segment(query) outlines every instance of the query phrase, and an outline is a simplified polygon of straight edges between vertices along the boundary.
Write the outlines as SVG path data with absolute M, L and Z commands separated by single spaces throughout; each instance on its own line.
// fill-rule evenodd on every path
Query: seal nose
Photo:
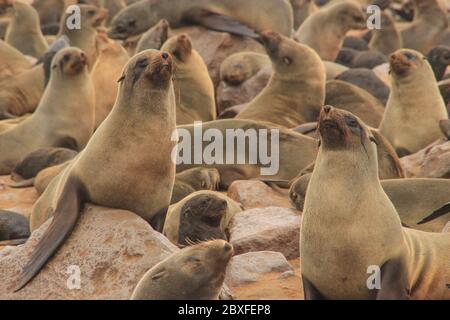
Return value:
M 324 112 L 327 114 L 330 112 L 331 108 L 331 106 L 327 105 L 326 104 L 323 108 Z
M 169 57 L 168 53 L 164 52 L 163 51 L 162 55 L 161 55 L 164 60 L 167 60 Z
M 230 243 L 226 242 L 224 245 L 224 251 L 227 252 L 232 250 L 233 248 L 233 247 Z

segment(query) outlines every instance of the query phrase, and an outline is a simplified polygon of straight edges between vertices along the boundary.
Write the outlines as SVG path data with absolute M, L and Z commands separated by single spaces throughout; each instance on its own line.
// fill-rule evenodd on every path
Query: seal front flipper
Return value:
M 381 268 L 381 283 L 376 298 L 378 300 L 404 300 L 409 299 L 409 291 L 407 283 L 407 271 L 404 264 L 400 259 L 391 259 L 385 262 Z
M 450 203 L 447 203 L 441 207 L 433 212 L 433 213 L 419 221 L 417 224 L 423 224 L 431 221 L 450 212 Z
M 7 184 L 8 187 L 13 188 L 21 188 L 32 187 L 34 183 L 35 177 L 31 177 L 33 178 L 23 180 L 9 184 Z
M 22 238 L 20 239 L 16 239 L 0 241 L 0 246 L 17 246 L 26 243 L 26 240 L 27 242 L 28 238 Z
M 305 300 L 327 300 L 319 290 L 303 275 L 302 276 L 302 280 L 304 292 L 304 296 Z
M 218 14 L 204 9 L 195 8 L 185 12 L 183 16 L 183 20 L 187 22 L 194 23 L 205 27 L 212 30 L 226 32 L 237 35 L 245 36 L 256 39 L 260 38 L 258 34 L 254 30 L 234 19 L 230 17 Z
M 71 233 L 79 217 L 82 203 L 86 195 L 84 186 L 75 178 L 69 177 L 66 182 L 54 211 L 53 220 L 38 243 L 33 252 L 30 259 L 23 269 L 18 279 L 14 293 L 23 288 L 28 282 L 32 280 L 64 241 Z

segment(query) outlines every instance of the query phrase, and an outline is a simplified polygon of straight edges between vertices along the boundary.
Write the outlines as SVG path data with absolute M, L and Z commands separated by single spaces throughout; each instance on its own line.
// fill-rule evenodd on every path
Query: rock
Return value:
M 225 281 L 229 286 L 239 286 L 239 285 L 251 282 L 256 282 L 259 277 L 264 274 L 274 272 L 282 273 L 288 271 L 293 271 L 293 268 L 282 254 L 278 252 L 266 251 L 261 251 L 259 252 L 251 252 L 234 256 L 230 262 L 227 271 Z
M 450 233 L 450 220 L 444 227 L 442 231 L 444 233 Z
M 292 206 L 289 201 L 288 195 L 283 195 L 273 189 L 263 182 L 256 180 L 239 180 L 233 182 L 228 189 L 228 197 L 242 204 L 245 209 L 268 207 L 278 207 L 291 208 Z
M 129 299 L 135 286 L 146 271 L 178 249 L 167 239 L 161 234 L 153 230 L 150 225 L 138 216 L 131 212 L 88 205 L 73 232 L 56 254 L 33 280 L 25 288 L 14 294 L 12 289 L 21 269 L 28 260 L 34 247 L 50 223 L 50 219 L 33 233 L 26 244 L 14 248 L 8 247 L 0 251 L 0 300 L 5 299 Z M 76 272 L 77 268 L 80 272 L 80 289 L 69 289 L 67 285 L 74 276 L 69 271 Z
M 440 139 L 440 140 L 421 150 L 416 153 L 404 157 L 400 159 L 401 164 L 405 171 L 407 177 L 428 178 L 450 178 L 450 142 L 445 139 Z
M 229 56 L 234 53 L 244 51 L 251 51 L 265 54 L 266 52 L 262 44 L 253 39 L 246 37 L 241 37 L 229 34 L 230 33 L 212 31 L 198 26 L 190 26 L 172 30 L 174 34 L 187 33 L 192 40 L 193 46 L 203 58 L 207 66 L 215 88 L 218 86 L 220 79 L 219 72 L 221 63 Z
M 252 209 L 237 213 L 230 222 L 230 242 L 234 247 L 236 254 L 259 251 L 270 251 L 281 252 L 286 258 L 291 259 L 299 257 L 299 238 L 301 217 L 294 210 L 278 207 L 261 208 Z
M 282 273 L 279 277 L 279 279 L 285 279 L 293 277 L 295 277 L 295 272 L 291 270 L 290 271 L 286 271 Z
M 272 70 L 271 66 L 267 66 L 269 67 L 264 68 L 259 71 L 252 77 L 241 84 L 236 86 L 228 84 L 223 81 L 220 82 L 218 86 L 216 92 L 217 107 L 219 115 L 224 110 L 233 106 L 248 103 L 262 91 L 269 81 L 272 74 Z

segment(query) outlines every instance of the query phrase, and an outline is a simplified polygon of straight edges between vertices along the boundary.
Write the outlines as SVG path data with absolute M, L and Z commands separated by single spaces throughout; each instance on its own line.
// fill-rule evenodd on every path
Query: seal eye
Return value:
M 139 68 L 143 69 L 147 67 L 148 65 L 148 61 L 145 57 L 144 59 L 138 60 L 136 63 L 136 68 Z
M 415 57 L 412 53 L 408 52 L 404 52 L 403 55 L 409 60 L 414 60 L 415 58 Z
M 292 59 L 288 57 L 283 57 L 283 61 L 286 65 L 290 65 L 292 63 Z
M 358 123 L 356 119 L 351 117 L 345 117 L 345 121 L 348 126 L 352 128 L 356 128 L 358 127 Z
M 69 54 L 65 54 L 63 57 L 63 61 L 66 62 L 68 62 L 70 59 L 70 55 Z
M 132 19 L 134 20 L 130 20 L 128 23 L 128 26 L 134 28 L 136 25 L 136 20 Z

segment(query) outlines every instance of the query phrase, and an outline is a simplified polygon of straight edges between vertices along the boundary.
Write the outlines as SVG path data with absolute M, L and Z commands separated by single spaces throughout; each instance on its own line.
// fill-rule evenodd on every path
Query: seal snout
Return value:
M 260 34 L 263 43 L 269 55 L 273 55 L 277 53 L 279 48 L 279 45 L 281 41 L 281 37 L 278 33 L 271 31 L 265 31 Z
M 412 65 L 408 58 L 401 52 L 398 51 L 391 54 L 389 59 L 390 69 L 396 74 L 400 75 L 404 75 L 406 72 L 411 66 Z

